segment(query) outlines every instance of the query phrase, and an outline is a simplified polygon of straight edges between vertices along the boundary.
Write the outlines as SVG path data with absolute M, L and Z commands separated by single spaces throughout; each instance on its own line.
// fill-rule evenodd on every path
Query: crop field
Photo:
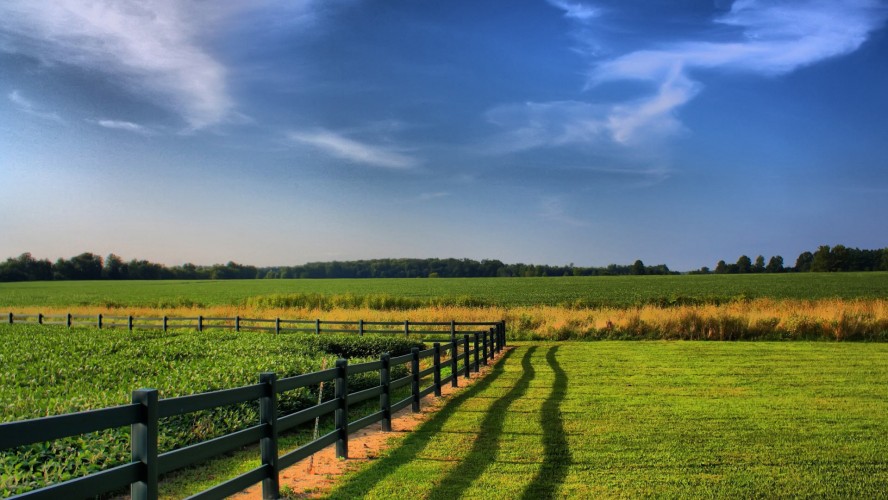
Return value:
M 384 352 L 403 354 L 421 343 L 399 337 L 286 334 L 282 335 L 244 332 L 237 334 L 216 331 L 204 334 L 192 331 L 150 332 L 122 332 L 23 325 L 4 326 L 0 330 L 0 422 L 12 421 L 127 404 L 133 390 L 145 387 L 157 388 L 161 398 L 166 398 L 255 384 L 261 372 L 272 371 L 283 377 L 320 370 L 324 363 L 330 368 L 337 357 L 350 357 L 354 361 L 377 358 Z M 129 428 L 117 429 L 0 452 L 0 496 L 25 491 L 41 485 L 123 463 L 129 460 Z M 162 424 L 159 445 L 163 451 L 219 436 L 254 424 L 258 418 L 257 405 L 239 404 L 166 419 Z M 279 405 L 283 413 L 316 404 L 318 396 L 315 388 L 295 390 L 283 395 Z M 379 378 L 364 374 L 349 382 L 355 387 L 376 385 Z M 325 389 L 325 399 L 332 397 L 332 388 L 329 384 Z M 347 356 L 358 351 L 363 357 Z
M 345 477 L 332 498 L 394 498 L 409 490 L 411 497 L 435 499 L 462 498 L 714 498 L 885 498 L 888 479 L 888 345 L 852 343 L 565 342 L 525 344 L 508 354 L 489 376 L 460 395 L 383 456 Z
M 888 272 L 864 273 L 808 273 L 786 274 L 515 278 L 273 280 L 183 281 L 89 281 L 0 283 L 0 308 L 96 306 L 101 307 L 152 307 L 156 308 L 234 306 L 266 307 L 371 308 L 412 309 L 431 306 L 506 307 L 530 306 L 597 307 L 626 307 L 713 304 L 750 299 L 794 299 L 799 300 L 888 298 Z

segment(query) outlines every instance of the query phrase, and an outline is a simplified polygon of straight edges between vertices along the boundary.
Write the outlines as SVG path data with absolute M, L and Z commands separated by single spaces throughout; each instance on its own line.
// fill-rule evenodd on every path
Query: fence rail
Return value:
M 434 342 L 432 349 L 422 350 L 414 347 L 409 354 L 393 357 L 386 353 L 377 361 L 350 365 L 346 359 L 338 359 L 334 368 L 278 379 L 276 373 L 261 373 L 258 384 L 161 400 L 156 389 L 139 389 L 132 392 L 132 404 L 68 414 L 0 424 L 0 451 L 22 446 L 130 425 L 131 462 L 11 497 L 18 499 L 88 498 L 118 491 L 128 485 L 133 500 L 156 500 L 158 496 L 158 475 L 205 461 L 258 442 L 262 465 L 195 495 L 191 498 L 221 499 L 261 482 L 264 499 L 279 498 L 279 471 L 334 443 L 337 457 L 348 458 L 348 434 L 378 422 L 383 431 L 391 431 L 392 414 L 410 405 L 414 413 L 420 411 L 420 399 L 429 393 L 440 397 L 442 385 L 448 383 L 457 388 L 460 374 L 467 378 L 503 350 L 505 343 L 505 321 L 487 323 L 476 323 L 471 326 L 494 325 L 487 330 L 456 334 L 446 343 Z M 260 409 L 258 424 L 226 435 L 163 453 L 158 450 L 159 419 L 227 405 L 257 401 Z M 277 394 L 333 380 L 335 389 L 333 399 L 286 415 L 278 415 Z M 278 437 L 280 433 L 330 413 L 334 414 L 335 430 L 283 455 L 278 453 Z M 380 385 L 349 393 L 348 375 L 379 371 Z M 379 410 L 350 422 L 348 418 L 348 406 L 378 398 Z M 391 381 L 391 369 L 401 365 L 409 365 L 409 375 Z M 398 401 L 390 401 L 394 391 L 403 386 L 411 386 L 410 395 Z M 422 379 L 433 376 L 432 384 L 422 388 Z M 421 369 L 421 360 L 431 358 L 431 366 Z M 9 314 L 10 323 L 25 316 Z M 74 318 L 67 314 L 66 323 L 71 327 Z M 134 318 L 128 316 L 128 324 L 132 326 Z M 451 332 L 458 323 L 450 322 Z M 449 371 L 449 375 L 442 378 L 442 371 Z
M 202 332 L 211 329 L 224 329 L 237 331 L 264 331 L 278 333 L 343 333 L 372 334 L 431 335 L 441 335 L 441 341 L 451 341 L 466 333 L 470 334 L 480 328 L 504 328 L 504 322 L 412 322 L 408 320 L 396 322 L 364 321 L 341 321 L 274 318 L 222 317 L 206 317 L 201 315 L 193 317 L 167 316 L 157 317 L 145 317 L 98 314 L 94 316 L 89 315 L 59 314 L 18 314 L 9 311 L 6 316 L 6 324 L 15 324 L 65 325 L 69 328 L 82 327 L 94 327 L 100 329 L 125 328 L 129 330 L 150 329 L 158 329 L 165 331 L 172 329 L 192 328 Z M 336 326 L 330 329 L 325 325 Z

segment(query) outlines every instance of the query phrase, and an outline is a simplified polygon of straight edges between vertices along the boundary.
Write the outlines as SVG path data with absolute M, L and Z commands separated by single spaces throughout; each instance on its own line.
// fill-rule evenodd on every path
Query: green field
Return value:
M 388 452 L 345 478 L 333 498 L 394 498 L 409 490 L 411 498 L 596 498 L 605 497 L 710 498 L 814 497 L 821 498 L 885 498 L 888 482 L 888 344 L 771 343 L 601 342 L 526 344 L 511 352 L 492 374 L 463 393 Z
M 746 298 L 807 299 L 836 298 L 888 298 L 888 272 L 865 273 L 814 273 L 782 274 L 525 278 L 274 280 L 186 281 L 91 281 L 0 283 L 0 308 L 12 309 L 29 306 L 173 307 L 182 306 L 246 305 L 250 298 L 280 294 L 367 295 L 386 295 L 416 300 L 416 306 L 428 304 L 522 306 L 535 305 L 600 306 L 626 307 L 645 304 L 714 303 Z

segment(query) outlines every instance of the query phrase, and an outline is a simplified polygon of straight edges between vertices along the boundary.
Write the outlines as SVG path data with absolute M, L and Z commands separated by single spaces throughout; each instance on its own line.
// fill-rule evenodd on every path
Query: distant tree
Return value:
M 821 245 L 813 255 L 813 257 L 810 270 L 814 272 L 828 272 L 832 270 L 832 258 L 830 245 Z
M 780 273 L 784 271 L 783 264 L 783 260 L 782 256 L 776 255 L 771 257 L 766 267 L 766 272 L 771 273 Z
M 761 273 L 765 272 L 765 260 L 763 256 L 759 255 L 756 259 L 752 267 L 752 273 Z
M 814 255 L 810 252 L 806 251 L 799 255 L 796 262 L 795 267 L 796 272 L 807 272 L 811 271 Z
M 642 261 L 639 259 L 634 262 L 631 269 L 630 274 L 633 275 L 645 275 L 645 267 Z
M 736 264 L 737 268 L 737 272 L 742 274 L 746 273 L 750 273 L 752 268 L 752 263 L 749 257 L 743 254 L 738 260 Z
M 881 250 L 881 258 L 880 265 L 879 269 L 883 271 L 888 271 L 888 247 L 887 247 Z
M 119 256 L 112 253 L 111 252 L 105 260 L 102 272 L 102 277 L 105 279 L 109 279 L 114 280 L 127 278 L 127 267 Z
M 728 271 L 726 263 L 724 260 L 720 260 L 717 264 L 714 271 L 717 274 L 724 274 Z

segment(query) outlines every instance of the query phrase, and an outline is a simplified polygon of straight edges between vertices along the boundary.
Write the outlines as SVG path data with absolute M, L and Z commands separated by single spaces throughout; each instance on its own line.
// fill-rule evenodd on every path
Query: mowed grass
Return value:
M 771 343 L 605 342 L 592 343 L 546 343 L 522 345 L 507 355 L 489 376 L 455 397 L 453 401 L 381 458 L 348 475 L 331 495 L 335 498 L 395 498 L 409 492 L 410 498 L 468 498 L 731 497 L 788 497 L 885 498 L 888 485 L 888 344 Z
M 647 304 L 700 303 L 716 303 L 742 298 L 805 299 L 844 298 L 888 298 L 888 272 L 867 273 L 810 273 L 788 274 L 651 276 L 596 277 L 404 279 L 270 280 L 193 281 L 91 281 L 0 283 L 0 308 L 11 309 L 32 306 L 59 307 L 76 306 L 131 307 L 200 307 L 247 304 L 250 298 L 284 294 L 304 294 L 372 296 L 386 295 L 434 303 L 438 301 L 508 307 L 544 305 L 580 307 L 630 307 Z

